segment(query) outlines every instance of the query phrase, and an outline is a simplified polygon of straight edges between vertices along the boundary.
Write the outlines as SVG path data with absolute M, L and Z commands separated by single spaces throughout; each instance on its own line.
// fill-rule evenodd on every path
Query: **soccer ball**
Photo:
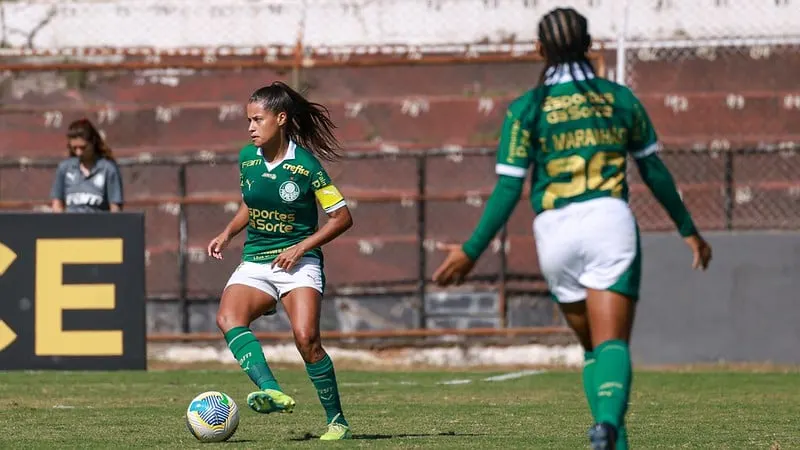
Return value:
M 200 394 L 191 401 L 186 413 L 186 422 L 189 430 L 200 442 L 221 442 L 230 438 L 237 429 L 239 422 L 239 414 L 238 407 L 232 398 L 224 393 L 215 391 L 209 391 Z

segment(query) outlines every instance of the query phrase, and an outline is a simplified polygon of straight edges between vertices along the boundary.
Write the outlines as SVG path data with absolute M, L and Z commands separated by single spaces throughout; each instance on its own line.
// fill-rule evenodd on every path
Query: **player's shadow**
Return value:
M 361 440 L 376 440 L 400 438 L 413 438 L 418 437 L 422 438 L 431 437 L 469 437 L 482 436 L 482 434 L 468 433 L 458 433 L 451 431 L 447 432 L 435 433 L 410 433 L 388 434 L 354 434 L 352 439 Z M 289 440 L 296 441 L 303 441 L 319 439 L 319 435 L 315 435 L 310 433 L 306 433 L 299 436 L 294 436 Z

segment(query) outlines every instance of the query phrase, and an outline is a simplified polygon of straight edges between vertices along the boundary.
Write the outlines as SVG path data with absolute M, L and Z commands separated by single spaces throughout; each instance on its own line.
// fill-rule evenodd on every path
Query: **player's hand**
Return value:
M 274 259 L 272 263 L 272 267 L 278 267 L 289 273 L 292 269 L 306 252 L 302 245 L 298 244 L 285 250 Z
M 433 281 L 440 286 L 446 286 L 454 283 L 459 285 L 474 266 L 475 262 L 470 259 L 463 250 L 461 244 L 451 244 L 437 243 L 436 247 L 438 250 L 447 251 L 448 254 L 446 258 L 433 274 Z
M 698 234 L 684 238 L 685 241 L 692 251 L 693 255 L 693 261 L 692 265 L 693 269 L 706 270 L 712 258 L 712 250 L 710 245 Z
M 228 233 L 224 232 L 219 235 L 210 241 L 207 248 L 208 255 L 216 259 L 220 260 L 224 259 L 223 258 L 222 252 L 228 245 L 230 241 L 230 237 Z

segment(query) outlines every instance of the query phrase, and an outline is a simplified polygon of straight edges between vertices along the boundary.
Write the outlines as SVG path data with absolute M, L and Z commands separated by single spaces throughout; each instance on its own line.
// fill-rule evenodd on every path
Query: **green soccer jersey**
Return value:
M 528 167 L 532 166 L 531 203 L 536 213 L 595 198 L 610 197 L 627 201 L 626 163 L 628 154 L 634 159 L 642 179 L 673 220 L 682 236 L 692 236 L 698 232 L 678 192 L 672 176 L 657 154 L 659 145 L 655 131 L 644 108 L 631 91 L 624 87 L 593 76 L 589 67 L 581 72 L 579 63 L 565 64 L 549 68 L 543 85 L 526 93 L 511 104 L 504 123 L 497 154 L 496 171 L 499 177 L 477 227 L 461 248 L 471 260 L 476 261 L 511 215 L 521 196 Z
M 524 178 L 528 167 L 533 166 L 531 202 L 536 213 L 573 203 L 601 197 L 613 197 L 627 200 L 626 157 L 643 158 L 658 150 L 658 140 L 654 129 L 643 106 L 628 88 L 600 78 L 574 81 L 562 66 L 561 73 L 550 74 L 545 84 L 528 92 L 514 101 L 508 109 L 497 154 L 496 172 L 500 175 Z
M 313 234 L 318 228 L 317 201 L 325 212 L 329 213 L 346 205 L 345 201 L 318 160 L 307 150 L 290 141 L 284 160 L 267 163 L 259 148 L 249 144 L 240 151 L 239 163 L 242 197 L 249 210 L 249 222 L 247 228 L 247 237 L 243 251 L 243 261 L 265 263 L 273 260 L 282 252 Z M 314 248 L 304 255 L 322 259 L 321 248 Z

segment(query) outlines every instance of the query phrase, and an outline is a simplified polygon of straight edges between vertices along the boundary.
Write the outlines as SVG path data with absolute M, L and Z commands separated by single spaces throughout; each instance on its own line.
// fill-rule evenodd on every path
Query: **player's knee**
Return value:
M 315 330 L 295 330 L 295 342 L 298 350 L 305 361 L 313 361 L 317 360 L 319 355 L 323 353 L 319 332 Z
M 223 332 L 225 332 L 235 327 L 240 326 L 248 326 L 247 321 L 242 319 L 239 315 L 232 311 L 225 309 L 220 308 L 217 313 L 216 318 L 216 323 L 219 329 Z

